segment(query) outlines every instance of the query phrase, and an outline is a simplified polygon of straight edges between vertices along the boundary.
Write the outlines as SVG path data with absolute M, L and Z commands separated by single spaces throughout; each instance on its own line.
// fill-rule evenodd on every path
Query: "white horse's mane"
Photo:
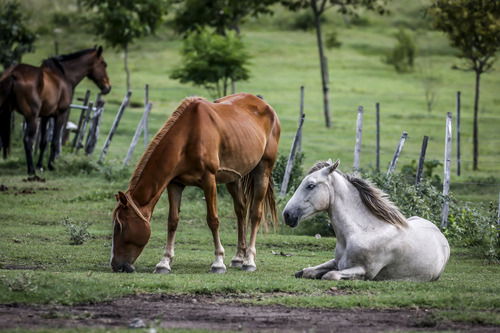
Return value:
M 362 179 L 353 175 L 344 174 L 338 170 L 336 171 L 358 190 L 361 200 L 365 205 L 375 216 L 388 223 L 398 226 L 406 227 L 407 223 L 406 219 L 399 209 L 389 198 L 387 194 L 373 185 L 370 181 Z M 313 165 L 308 172 L 308 175 L 323 168 L 332 165 L 331 161 L 320 161 Z

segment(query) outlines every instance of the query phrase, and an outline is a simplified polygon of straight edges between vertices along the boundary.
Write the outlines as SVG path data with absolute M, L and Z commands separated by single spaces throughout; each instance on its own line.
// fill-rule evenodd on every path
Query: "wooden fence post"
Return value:
M 380 173 L 380 105 L 378 101 L 376 104 L 376 171 Z
M 99 158 L 98 163 L 102 163 L 107 153 L 113 136 L 119 124 L 121 118 L 129 102 L 132 92 L 128 91 L 123 100 L 116 115 L 109 133 L 107 138 L 104 144 Z
M 324 110 L 325 124 L 327 128 L 331 127 L 330 103 L 329 98 L 329 83 L 328 60 L 326 56 L 323 56 L 323 63 L 321 64 L 323 71 L 323 94 Z
M 99 136 L 100 122 L 102 114 L 104 111 L 104 102 L 100 98 L 100 93 L 96 101 L 96 106 L 93 114 L 92 121 L 90 124 L 89 131 L 86 142 L 85 147 L 85 151 L 86 155 L 92 154 L 94 150 Z
M 386 176 L 389 177 L 394 172 L 397 162 L 398 159 L 402 150 L 408 134 L 404 131 L 400 139 L 395 152 L 392 160 L 389 166 Z
M 354 153 L 354 158 L 353 169 L 355 170 L 359 170 L 360 160 L 360 156 L 362 140 L 362 136 L 363 114 L 363 108 L 362 106 L 358 106 L 356 132 L 356 139 Z
M 497 215 L 497 228 L 500 228 L 500 191 L 499 193 L 499 201 Z
M 137 126 L 126 156 L 123 162 L 124 166 L 128 165 L 128 163 L 139 140 L 140 135 L 144 127 L 148 117 L 149 112 L 151 111 L 152 105 L 151 103 L 148 103 L 146 107 L 142 117 Z
M 85 111 L 85 115 L 84 120 L 81 127 L 76 146 L 76 153 L 78 153 L 79 149 L 83 147 L 84 147 L 82 142 L 84 138 L 86 132 L 87 124 L 89 124 L 90 123 L 91 115 L 93 108 L 93 102 L 91 102 L 87 104 L 89 105 Z M 87 141 L 88 139 L 88 134 L 87 136 Z
M 74 151 L 75 148 L 77 143 L 78 139 L 85 115 L 86 110 L 84 107 L 81 111 L 80 116 L 75 135 L 72 145 L 71 151 Z M 83 102 L 83 106 L 86 107 L 89 101 L 90 97 L 90 90 L 86 90 L 85 96 Z
M 449 196 L 448 198 L 450 183 L 451 154 L 452 140 L 452 116 L 451 112 L 447 112 L 446 124 L 445 141 L 444 164 L 443 194 L 444 200 L 442 210 L 441 228 L 446 228 L 448 225 L 449 203 Z
M 304 114 L 304 88 L 303 84 L 300 88 L 300 99 L 299 118 L 299 124 Z M 300 153 L 302 149 L 302 134 L 301 136 L 300 134 L 297 148 L 297 152 Z
M 456 125 L 456 131 L 457 139 L 456 137 L 457 153 L 457 176 L 461 176 L 461 159 L 460 138 L 460 126 L 461 98 L 461 93 L 459 90 L 456 95 L 456 118 L 457 116 Z
M 149 119 L 148 116 L 145 120 L 143 130 L 144 130 L 143 134 L 144 134 L 143 138 L 144 148 L 147 148 L 149 139 Z M 149 103 L 149 86 L 147 83 L 145 86 L 145 100 L 144 105 L 146 110 Z M 149 111 L 148 114 L 149 116 Z
M 305 114 L 303 114 L 300 120 L 298 128 L 292 144 L 290 152 L 285 170 L 283 178 L 281 185 L 280 194 L 282 197 L 286 194 L 290 177 L 294 162 L 296 154 L 297 142 L 298 144 L 299 138 L 302 134 L 302 127 L 304 122 Z
M 429 137 L 424 135 L 423 139 L 420 156 L 418 165 L 416 175 L 415 185 L 418 185 L 420 183 L 424 166 L 425 156 Z

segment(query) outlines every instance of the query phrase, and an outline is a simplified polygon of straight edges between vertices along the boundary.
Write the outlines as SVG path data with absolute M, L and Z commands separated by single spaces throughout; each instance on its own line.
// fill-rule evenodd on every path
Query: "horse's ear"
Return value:
M 340 161 L 338 160 L 330 166 L 328 168 L 328 172 L 329 174 L 335 171 L 336 170 L 340 163 Z
M 119 191 L 118 194 L 115 195 L 117 201 L 123 205 L 127 207 L 128 201 L 125 194 L 123 192 Z
M 99 46 L 97 49 L 97 57 L 100 57 L 102 53 L 103 49 L 102 46 Z

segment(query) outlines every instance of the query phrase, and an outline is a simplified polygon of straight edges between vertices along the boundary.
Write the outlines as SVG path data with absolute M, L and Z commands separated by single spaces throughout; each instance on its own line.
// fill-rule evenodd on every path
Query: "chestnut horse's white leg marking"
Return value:
M 160 273 L 167 274 L 171 272 L 171 264 L 175 253 L 174 252 L 175 235 L 179 219 L 180 208 L 182 192 L 185 186 L 178 184 L 174 183 L 170 183 L 167 187 L 169 202 L 169 211 L 167 233 L 167 242 L 164 256 L 159 263 L 155 266 L 155 273 Z
M 231 261 L 231 267 L 242 267 L 244 259 L 246 252 L 246 222 L 244 214 L 244 200 L 241 195 L 241 189 L 242 185 L 240 180 L 235 182 L 226 184 L 226 186 L 233 199 L 234 210 L 237 218 L 237 225 L 238 239 L 237 250 L 235 255 Z
M 207 209 L 207 223 L 212 233 L 215 249 L 215 259 L 211 266 L 211 273 L 226 273 L 226 267 L 224 263 L 224 249 L 221 243 L 219 233 L 219 221 L 217 211 L 217 194 L 215 174 L 208 174 L 203 181 L 203 185 L 202 186 L 204 191 Z

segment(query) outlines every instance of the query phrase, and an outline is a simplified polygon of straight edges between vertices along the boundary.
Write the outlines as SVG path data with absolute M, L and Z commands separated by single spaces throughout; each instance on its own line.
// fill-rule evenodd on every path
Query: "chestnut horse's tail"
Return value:
M 11 75 L 7 75 L 0 80 L 0 143 L 0 147 L 3 151 L 3 157 L 6 158 L 10 151 L 11 122 L 11 116 L 12 112 L 11 108 L 11 104 L 9 100 L 12 91 L 14 80 Z
M 274 185 L 271 176 L 269 178 L 267 186 L 267 190 L 264 199 L 264 209 L 262 217 L 265 230 L 268 231 L 269 227 L 268 218 L 272 221 L 273 227 L 275 230 L 278 224 L 278 220 L 275 200 L 274 197 Z M 242 178 L 242 189 L 244 201 L 244 215 L 247 222 L 250 216 L 250 209 L 252 200 L 254 192 L 255 177 L 253 172 L 251 172 Z

